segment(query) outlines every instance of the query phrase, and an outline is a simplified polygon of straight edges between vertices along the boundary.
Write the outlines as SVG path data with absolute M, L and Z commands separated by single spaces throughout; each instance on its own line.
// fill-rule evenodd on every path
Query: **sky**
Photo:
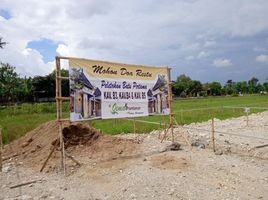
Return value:
M 44 1 L 36 0 L 1 0 L 0 9 L 0 35 L 7 44 L 4 49 L 0 49 L 0 62 L 7 62 L 16 67 L 16 71 L 22 76 L 28 76 L 45 75 L 51 72 L 55 67 L 55 55 L 78 57 L 116 62 L 154 66 L 167 66 L 172 68 L 172 80 L 181 74 L 185 74 L 196 80 L 203 82 L 218 81 L 225 84 L 227 80 L 239 81 L 248 80 L 255 76 L 263 83 L 268 77 L 268 0 L 262 0 L 148 0 L 85 0 L 81 1 L 65 0 L 48 0 Z

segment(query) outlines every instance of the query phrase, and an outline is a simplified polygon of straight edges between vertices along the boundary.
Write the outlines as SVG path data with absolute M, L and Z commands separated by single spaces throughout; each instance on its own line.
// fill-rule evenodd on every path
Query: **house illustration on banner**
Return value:
M 158 75 L 158 76 L 157 80 L 155 84 L 152 88 L 148 90 L 147 94 L 148 98 L 148 110 L 149 114 L 165 114 L 169 113 L 168 95 L 168 91 L 167 82 L 165 79 L 165 75 Z
M 73 69 L 71 75 L 70 73 L 71 95 L 71 118 L 75 119 L 79 119 L 100 118 L 101 116 L 101 93 L 100 89 L 91 84 L 82 68 L 78 69 Z

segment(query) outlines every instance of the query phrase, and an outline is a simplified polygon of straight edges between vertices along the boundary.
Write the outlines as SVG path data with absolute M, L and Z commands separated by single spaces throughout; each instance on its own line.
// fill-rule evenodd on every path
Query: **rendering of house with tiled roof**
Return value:
M 148 90 L 147 94 L 148 98 L 148 110 L 149 114 L 163 114 L 167 113 L 169 108 L 168 101 L 168 89 L 167 82 L 164 75 L 158 75 L 158 78 L 155 84 L 152 88 Z
M 90 82 L 82 68 L 78 70 L 77 69 L 73 69 L 72 74 L 70 74 L 71 96 L 71 108 L 72 112 L 71 114 L 73 118 L 82 120 L 85 119 L 94 118 L 99 118 L 101 115 L 101 93 L 100 89 L 96 87 Z

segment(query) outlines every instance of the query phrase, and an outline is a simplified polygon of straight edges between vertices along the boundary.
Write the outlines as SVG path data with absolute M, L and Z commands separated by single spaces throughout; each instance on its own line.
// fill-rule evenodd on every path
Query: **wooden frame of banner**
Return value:
M 65 77 L 61 76 L 61 67 L 60 60 L 63 59 L 69 60 L 69 59 L 73 58 L 71 57 L 55 56 L 56 68 L 56 95 L 55 100 L 56 98 L 57 116 L 58 130 L 61 155 L 61 169 L 63 169 L 65 176 L 66 174 L 66 165 L 65 158 L 66 156 L 72 160 L 77 164 L 82 165 L 71 156 L 66 154 L 64 146 L 64 142 L 62 130 L 63 130 L 62 126 L 62 122 L 65 121 L 70 121 L 70 119 L 62 119 L 62 101 L 65 100 L 70 100 L 70 97 L 62 97 L 62 80 L 69 80 L 69 77 Z M 169 129 L 171 129 L 172 138 L 172 142 L 174 142 L 174 135 L 173 131 L 174 119 L 174 115 L 172 107 L 173 98 L 172 95 L 172 89 L 171 72 L 171 68 L 167 67 L 168 77 L 168 102 L 170 111 L 169 118 L 170 124 L 169 122 L 169 126 L 166 130 L 165 128 L 165 133 L 161 141 L 162 143 L 164 139 L 165 139 Z M 40 171 L 41 173 L 55 150 L 57 144 L 55 144 L 52 148 Z M 133 123 L 134 128 L 135 130 L 135 123 Z
M 69 80 L 69 77 L 65 77 L 61 76 L 61 68 L 60 59 L 70 59 L 66 57 L 60 57 L 56 56 L 55 58 L 56 66 L 56 86 L 55 91 L 56 89 L 56 98 L 55 96 L 56 102 L 57 121 L 58 127 L 59 140 L 60 148 L 60 153 L 61 157 L 60 161 L 61 169 L 63 169 L 64 173 L 65 176 L 66 174 L 66 164 L 65 157 L 69 158 L 74 162 L 79 165 L 82 165 L 70 155 L 65 152 L 64 141 L 63 134 L 62 129 L 63 131 L 62 123 L 65 121 L 70 121 L 70 119 L 62 119 L 62 101 L 65 100 L 70 100 L 70 97 L 62 97 L 62 80 Z M 56 147 L 58 144 L 57 140 L 55 145 L 54 144 L 47 158 L 43 164 L 40 170 L 40 172 L 42 172 L 53 153 L 56 149 Z
M 169 115 L 169 127 L 164 129 L 164 134 L 161 140 L 161 144 L 166 137 L 167 137 L 167 134 L 170 128 L 171 131 L 172 139 L 172 142 L 174 142 L 174 115 L 172 105 L 173 101 L 172 90 L 171 71 L 171 68 L 167 67 L 168 75 L 168 100 L 170 112 Z

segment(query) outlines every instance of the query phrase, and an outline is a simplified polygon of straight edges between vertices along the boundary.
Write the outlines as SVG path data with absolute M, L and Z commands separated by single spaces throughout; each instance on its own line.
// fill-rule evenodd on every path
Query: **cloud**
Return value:
M 260 54 L 262 55 L 260 55 L 256 57 L 256 61 L 262 63 L 268 63 L 268 55 Z
M 198 53 L 200 54 L 196 55 L 198 56 L 196 57 L 200 59 L 208 57 L 210 54 L 208 52 L 202 51 Z
M 216 60 L 213 65 L 221 66 L 232 65 L 233 61 L 236 65 L 231 68 L 240 71 L 239 66 L 245 66 L 246 75 L 254 73 L 254 76 L 265 76 L 263 71 L 256 75 L 253 69 L 248 66 L 255 57 L 253 50 L 249 56 L 237 56 L 246 49 L 254 49 L 254 47 L 262 47 L 264 42 L 267 38 L 268 26 L 268 0 L 240 0 L 234 1 L 216 0 L 204 0 L 182 1 L 170 0 L 126 1 L 90 0 L 77 3 L 71 0 L 46 1 L 28 0 L 23 1 L 11 0 L 1 0 L 1 7 L 9 13 L 11 17 L 8 21 L 5 17 L 0 17 L 0 35 L 8 44 L 0 53 L 0 61 L 15 65 L 22 75 L 42 74 L 49 73 L 53 66 L 53 62 L 45 62 L 47 56 L 45 51 L 38 51 L 34 48 L 27 48 L 27 44 L 32 41 L 41 41 L 45 39 L 52 41 L 56 44 L 56 54 L 65 56 L 82 57 L 94 59 L 159 66 L 173 66 L 174 75 L 181 73 L 195 74 L 197 70 L 204 71 L 204 74 L 198 73 L 196 79 L 210 79 L 209 73 L 211 61 L 206 58 L 212 54 L 217 58 L 231 58 L 232 62 L 228 59 Z M 230 75 L 222 73 L 220 78 Z
M 227 67 L 233 65 L 231 61 L 229 59 L 217 58 L 219 59 L 215 59 L 212 64 L 213 65 L 216 67 Z
M 67 45 L 63 44 L 59 44 L 56 50 L 57 54 L 60 56 L 71 56 L 70 53 L 70 51 Z
M 206 47 L 211 47 L 216 45 L 216 42 L 211 40 L 207 40 L 209 41 L 205 41 L 204 46 L 204 47 L 208 48 Z

